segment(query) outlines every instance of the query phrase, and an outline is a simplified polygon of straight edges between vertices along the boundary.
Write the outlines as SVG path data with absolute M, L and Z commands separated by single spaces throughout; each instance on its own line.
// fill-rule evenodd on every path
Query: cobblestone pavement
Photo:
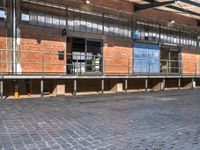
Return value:
M 171 91 L 147 93 L 137 93 L 105 95 L 68 97 L 44 98 L 39 99 L 12 101 L 6 100 L 0 102 L 0 149 L 11 150 L 39 150 L 57 149 L 72 150 L 146 150 L 163 150 L 167 149 L 184 150 L 200 150 L 200 89 L 194 90 Z

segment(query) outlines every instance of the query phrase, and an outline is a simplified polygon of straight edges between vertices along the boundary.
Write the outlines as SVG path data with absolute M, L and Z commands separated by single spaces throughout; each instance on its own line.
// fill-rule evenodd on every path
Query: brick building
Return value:
M 185 2 L 178 2 L 178 5 L 170 0 L 165 2 L 155 1 L 151 4 L 147 1 L 137 0 L 69 0 L 0 0 L 0 51 L 1 97 L 8 97 L 14 95 L 18 91 L 20 95 L 51 94 L 57 95 L 70 93 L 75 94 L 78 92 L 97 92 L 112 91 L 117 92 L 142 89 L 162 89 L 175 87 L 179 88 L 189 86 L 193 87 L 199 85 L 200 69 L 199 38 L 199 2 L 194 8 L 198 11 L 194 11 L 191 16 L 185 13 L 180 6 L 185 6 Z M 195 2 L 187 3 L 187 5 L 193 6 Z M 172 8 L 179 8 L 175 11 L 171 11 Z M 165 5 L 169 9 L 163 9 Z M 189 10 L 185 9 L 186 12 L 191 13 Z M 147 9 L 155 6 L 156 8 Z

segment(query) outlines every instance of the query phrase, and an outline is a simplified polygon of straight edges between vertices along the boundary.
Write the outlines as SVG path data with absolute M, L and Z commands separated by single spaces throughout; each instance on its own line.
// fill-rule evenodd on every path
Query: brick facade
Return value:
M 18 40 L 18 49 L 22 51 L 18 55 L 18 61 L 20 62 L 20 66 L 23 73 L 34 72 L 47 72 L 64 73 L 66 70 L 66 55 L 63 60 L 59 60 L 58 55 L 59 51 L 63 51 L 66 53 L 66 48 L 65 37 L 62 38 L 61 29 L 56 29 L 34 26 L 26 24 L 20 23 L 19 28 L 20 32 Z M 116 37 L 112 37 L 106 36 L 102 39 L 104 43 L 103 54 L 105 58 L 104 62 L 106 67 L 104 69 L 107 74 L 123 74 L 132 73 L 133 67 L 133 43 L 132 39 L 127 39 Z M 139 17 L 151 18 L 155 20 L 161 20 L 168 21 L 175 20 L 179 24 L 183 24 L 189 26 L 196 26 L 196 20 L 191 18 L 182 16 L 164 11 L 154 10 L 141 11 L 134 14 Z M 103 0 L 93 0 L 90 5 L 94 5 L 107 8 L 110 8 L 123 11 L 124 12 L 133 12 L 133 5 L 129 2 L 120 1 L 114 0 L 109 1 Z M 194 63 L 190 64 L 186 64 L 186 61 L 190 61 L 196 60 L 196 56 L 195 51 L 184 50 L 182 56 L 183 64 L 186 65 L 183 70 L 183 73 L 193 73 Z M 0 48 L 6 48 L 6 29 L 4 24 L 0 24 Z M 7 57 L 5 52 L 0 52 L 0 59 L 3 60 Z M 6 66 L 1 64 L 0 71 L 5 71 Z
M 7 61 L 6 56 L 7 58 L 6 53 L 6 47 L 7 49 L 6 45 L 7 41 L 6 43 L 7 36 L 6 38 L 6 27 L 4 23 L 0 22 L 0 72 L 6 72 L 6 59 Z
M 20 25 L 21 32 L 21 36 L 20 49 L 24 52 L 21 52 L 20 59 L 21 64 L 22 68 L 22 72 L 43 72 L 41 71 L 48 72 L 63 73 L 65 72 L 66 64 L 66 58 L 65 56 L 63 60 L 59 60 L 58 53 L 59 51 L 63 51 L 66 52 L 65 37 L 62 37 L 61 30 L 59 29 L 55 29 L 39 27 L 26 25 L 22 24 L 23 25 Z M 34 62 L 32 63 L 26 63 L 28 62 Z M 44 62 L 44 65 L 42 65 L 42 62 Z
M 181 54 L 182 58 L 182 73 L 185 74 L 193 74 L 198 73 L 197 70 L 197 57 L 198 55 L 196 54 L 196 50 L 184 49 L 183 49 Z
M 105 69 L 106 74 L 123 74 L 132 73 L 132 66 L 133 62 L 132 58 L 133 54 L 133 47 L 132 40 L 128 39 L 106 37 L 104 40 L 104 46 L 105 44 L 103 51 L 105 66 L 106 66 Z

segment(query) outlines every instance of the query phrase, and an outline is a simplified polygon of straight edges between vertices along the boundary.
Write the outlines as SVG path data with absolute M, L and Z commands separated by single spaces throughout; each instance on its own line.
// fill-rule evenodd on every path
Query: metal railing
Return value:
M 13 74 L 12 69 L 13 67 L 17 67 L 17 71 L 16 74 L 39 75 L 101 75 L 142 75 L 190 75 L 194 75 L 192 76 L 200 75 L 200 60 L 189 61 L 181 60 L 183 61 L 177 60 L 155 59 L 141 58 L 137 58 L 122 56 L 113 56 L 92 55 L 92 53 L 86 53 L 82 54 L 74 53 L 62 53 L 50 51 L 40 51 L 20 50 L 16 51 L 16 62 L 12 62 L 12 50 L 0 49 L 0 75 L 9 74 Z

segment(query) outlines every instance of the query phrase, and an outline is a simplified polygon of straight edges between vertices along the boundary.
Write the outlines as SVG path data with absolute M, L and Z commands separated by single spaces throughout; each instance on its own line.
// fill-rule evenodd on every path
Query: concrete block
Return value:
M 54 85 L 53 94 L 54 96 L 61 95 L 65 95 L 65 82 L 63 81 L 55 81 Z
M 114 84 L 114 85 L 111 90 L 113 92 L 123 92 L 123 83 L 118 83 Z

